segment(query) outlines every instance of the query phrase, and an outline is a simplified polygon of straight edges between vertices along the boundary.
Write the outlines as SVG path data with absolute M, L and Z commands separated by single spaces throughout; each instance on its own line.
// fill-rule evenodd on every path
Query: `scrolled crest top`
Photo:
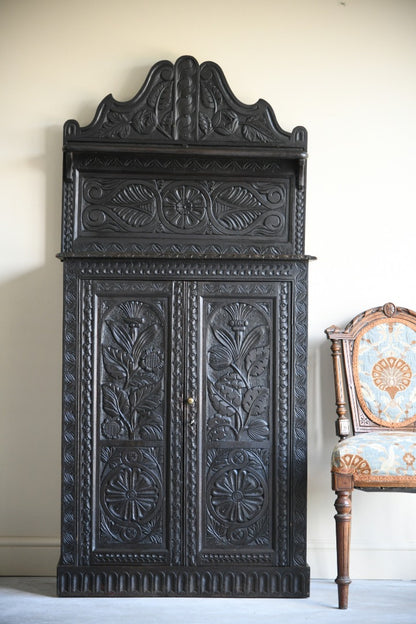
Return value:
M 307 136 L 305 128 L 299 126 L 288 132 L 281 129 L 269 104 L 261 99 L 253 105 L 245 105 L 234 96 L 220 67 L 215 63 L 208 61 L 199 65 L 195 58 L 183 55 L 173 64 L 169 61 L 160 61 L 152 67 L 143 86 L 131 100 L 121 103 L 109 95 L 99 104 L 94 119 L 89 125 L 82 127 L 74 120 L 67 121 L 64 127 L 64 145 L 81 142 L 129 144 L 134 145 L 163 145 L 170 144 L 243 147 L 251 146 L 293 149 L 297 152 L 306 150 Z

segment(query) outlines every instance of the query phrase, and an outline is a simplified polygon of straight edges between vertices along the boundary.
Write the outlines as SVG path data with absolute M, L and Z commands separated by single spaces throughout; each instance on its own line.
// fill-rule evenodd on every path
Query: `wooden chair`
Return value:
M 335 383 L 337 420 L 336 432 L 340 440 L 333 450 L 331 464 L 332 486 L 336 493 L 336 527 L 338 575 L 335 581 L 338 585 L 339 608 L 344 609 L 348 607 L 350 533 L 351 521 L 351 495 L 354 488 L 370 491 L 416 491 L 416 312 L 387 303 L 382 307 L 374 308 L 356 316 L 343 331 L 333 325 L 324 331 L 331 342 Z

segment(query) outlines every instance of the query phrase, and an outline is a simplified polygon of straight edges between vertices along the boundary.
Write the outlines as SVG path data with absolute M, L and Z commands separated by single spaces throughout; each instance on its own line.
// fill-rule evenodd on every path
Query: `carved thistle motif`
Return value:
M 164 319 L 161 308 L 139 301 L 128 301 L 115 306 L 106 316 L 102 328 L 103 337 L 102 344 L 102 374 L 101 393 L 102 421 L 101 430 L 103 437 L 108 439 L 161 440 L 163 431 L 162 407 L 164 399 Z
M 208 359 L 209 369 L 207 383 L 209 400 L 208 423 L 208 437 L 209 441 L 230 440 L 248 440 L 261 441 L 269 438 L 270 384 L 269 310 L 245 303 L 235 302 L 215 309 L 209 322 L 210 340 L 210 347 L 208 351 Z

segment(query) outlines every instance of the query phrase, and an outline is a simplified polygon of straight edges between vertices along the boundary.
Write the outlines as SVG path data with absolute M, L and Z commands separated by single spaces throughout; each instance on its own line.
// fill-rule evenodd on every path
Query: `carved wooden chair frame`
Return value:
M 403 424 L 388 426 L 377 423 L 375 418 L 365 407 L 360 391 L 354 347 L 358 339 L 369 329 L 383 323 L 401 323 L 411 327 L 416 332 L 416 312 L 388 303 L 383 306 L 370 309 L 356 316 L 343 330 L 333 325 L 324 331 L 331 342 L 335 388 L 337 420 L 336 425 L 336 433 L 341 442 L 351 436 L 373 432 L 406 432 L 416 437 L 416 415 Z M 349 559 L 351 528 L 351 495 L 354 488 L 370 491 L 385 491 L 416 492 L 416 477 L 406 479 L 400 476 L 387 478 L 370 476 L 367 470 L 356 470 L 356 466 L 351 465 L 349 470 L 345 465 L 341 471 L 332 469 L 332 487 L 336 494 L 335 509 L 338 574 L 336 580 L 338 586 L 339 608 L 344 609 L 348 608 L 348 591 L 351 581 L 349 575 Z M 366 440 L 362 438 L 364 446 Z

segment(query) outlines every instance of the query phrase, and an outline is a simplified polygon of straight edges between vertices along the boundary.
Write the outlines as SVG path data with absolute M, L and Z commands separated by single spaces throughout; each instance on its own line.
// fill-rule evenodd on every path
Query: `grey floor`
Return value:
M 311 597 L 307 599 L 221 599 L 173 598 L 57 598 L 55 594 L 55 579 L 48 577 L 0 577 L 0 624 L 160 624 L 269 624 L 312 622 L 322 624 L 346 623 L 351 624 L 416 624 L 416 581 L 354 581 L 350 589 L 350 608 L 346 611 L 336 610 L 336 587 L 333 582 L 325 580 L 313 580 L 311 584 Z

